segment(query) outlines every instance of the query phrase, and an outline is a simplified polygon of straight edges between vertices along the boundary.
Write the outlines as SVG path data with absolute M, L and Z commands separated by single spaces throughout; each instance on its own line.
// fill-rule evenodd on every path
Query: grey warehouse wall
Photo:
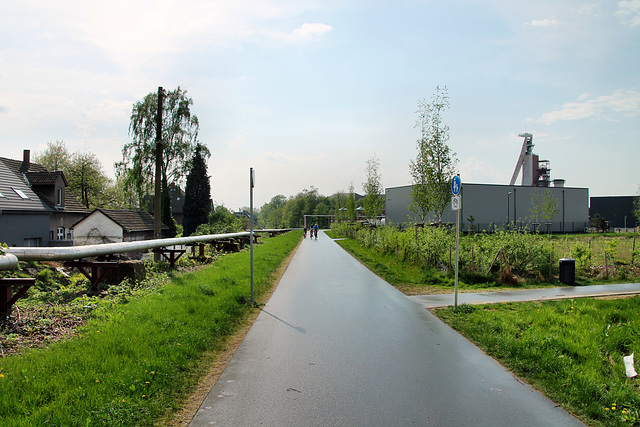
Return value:
M 508 223 L 513 227 L 526 228 L 533 231 L 535 220 L 532 216 L 531 210 L 532 206 L 531 200 L 533 193 L 550 191 L 556 202 L 558 211 L 551 220 L 551 232 L 584 232 L 589 222 L 589 196 L 587 188 L 556 187 L 537 187 L 463 183 L 460 194 L 462 198 L 461 227 L 462 231 L 468 231 L 470 215 L 474 217 L 476 229 L 491 231 L 498 227 L 506 227 Z M 418 217 L 409 211 L 409 205 L 411 186 L 386 188 L 386 222 L 394 224 L 407 223 L 411 221 L 418 222 Z M 443 214 L 443 222 L 456 223 L 456 214 L 448 204 Z M 541 223 L 538 229 L 542 232 L 547 230 L 546 225 Z M 435 221 L 435 215 L 431 214 L 427 222 Z M 540 218 L 540 222 L 545 222 Z

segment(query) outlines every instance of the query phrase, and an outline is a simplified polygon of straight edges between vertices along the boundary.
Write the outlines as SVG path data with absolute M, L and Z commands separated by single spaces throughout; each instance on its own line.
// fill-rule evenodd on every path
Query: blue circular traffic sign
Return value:
M 454 176 L 451 182 L 451 186 L 452 194 L 454 195 L 458 195 L 461 189 L 461 180 L 459 176 Z

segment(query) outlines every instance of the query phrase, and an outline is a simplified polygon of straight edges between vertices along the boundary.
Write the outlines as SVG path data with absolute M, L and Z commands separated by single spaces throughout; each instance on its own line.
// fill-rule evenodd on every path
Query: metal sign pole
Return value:
M 458 291 L 459 257 L 459 242 L 460 220 L 461 200 L 461 196 L 459 195 L 461 188 L 461 180 L 459 174 L 454 176 L 451 182 L 452 198 L 452 209 L 457 211 L 456 232 L 456 245 L 455 268 L 455 275 L 454 298 L 454 309 L 457 309 L 458 303 Z
M 454 301 L 454 308 L 457 309 L 458 303 L 458 290 L 459 256 L 459 244 L 460 214 L 460 210 L 458 209 L 457 213 L 456 236 L 456 245 L 455 268 L 455 281 L 454 294 L 455 292 Z
M 255 177 L 253 168 L 250 168 L 250 231 L 250 257 L 251 291 L 251 303 L 254 304 L 254 269 L 253 246 L 254 242 L 253 229 L 253 195 L 254 179 Z

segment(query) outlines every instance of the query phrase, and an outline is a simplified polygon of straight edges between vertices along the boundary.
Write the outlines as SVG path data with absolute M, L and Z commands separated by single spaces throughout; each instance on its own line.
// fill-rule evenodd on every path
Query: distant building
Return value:
M 244 227 L 247 231 L 251 226 L 250 222 L 250 218 L 252 218 L 250 212 L 246 210 L 243 210 L 239 211 L 233 212 L 233 215 L 242 220 L 244 224 Z M 253 218 L 253 225 L 256 229 L 258 226 L 258 218 L 254 211 Z
M 71 227 L 76 223 L 88 215 L 91 211 L 85 207 L 71 194 L 66 191 L 67 183 L 63 172 L 58 171 L 56 172 L 30 172 L 26 174 L 26 178 L 36 193 L 47 205 L 51 210 L 49 230 L 49 246 L 68 246 L 72 245 L 73 239 Z
M 172 215 L 175 220 L 177 224 L 182 225 L 184 216 L 184 208 L 185 194 L 183 190 L 177 184 L 172 184 L 170 189 L 171 199 L 171 203 Z
M 510 185 L 463 183 L 460 191 L 462 206 L 460 214 L 462 231 L 468 231 L 470 223 L 469 218 L 473 215 L 476 230 L 494 231 L 498 227 L 514 226 L 531 230 L 538 229 L 542 232 L 547 231 L 546 224 L 537 224 L 531 212 L 532 204 L 532 195 L 536 192 L 550 191 L 556 202 L 557 212 L 552 218 L 549 226 L 552 232 L 583 232 L 589 227 L 589 197 L 587 188 L 551 187 L 541 187 Z M 409 210 L 411 185 L 386 189 L 386 212 L 387 224 L 399 224 L 419 221 L 418 217 Z M 456 212 L 452 211 L 450 202 L 444 210 L 442 222 L 456 223 Z M 433 213 L 427 221 L 431 222 L 437 220 Z M 540 223 L 545 222 L 539 217 Z
M 634 211 L 634 204 L 635 196 L 604 196 L 600 197 L 590 197 L 590 216 L 592 220 L 598 214 L 607 221 L 611 230 L 618 229 L 634 228 L 638 225 L 638 221 L 635 216 Z

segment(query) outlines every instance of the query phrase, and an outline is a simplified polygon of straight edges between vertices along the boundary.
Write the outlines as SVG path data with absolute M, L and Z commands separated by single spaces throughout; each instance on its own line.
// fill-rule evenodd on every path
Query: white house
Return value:
M 73 227 L 74 245 L 83 245 L 125 242 L 154 239 L 154 219 L 152 215 L 143 211 L 116 210 L 106 209 L 96 209 L 90 215 L 78 222 Z M 163 232 L 167 230 L 168 226 L 162 225 Z

